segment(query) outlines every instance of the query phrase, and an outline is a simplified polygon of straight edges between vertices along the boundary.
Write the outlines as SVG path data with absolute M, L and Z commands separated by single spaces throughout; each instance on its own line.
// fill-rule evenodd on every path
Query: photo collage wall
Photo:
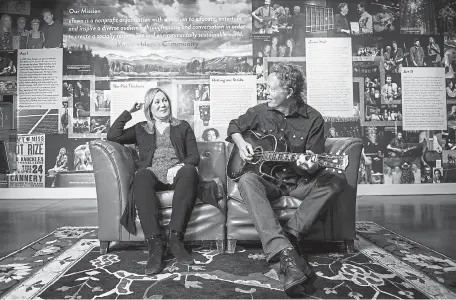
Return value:
M 89 145 L 92 140 L 105 138 L 110 126 L 120 114 L 137 103 L 143 103 L 145 94 L 150 88 L 160 87 L 169 95 L 174 116 L 189 122 L 199 142 L 224 141 L 230 120 L 242 114 L 250 107 L 267 101 L 267 78 L 271 67 L 278 62 L 288 62 L 300 66 L 306 75 L 306 88 L 302 95 L 307 103 L 321 112 L 325 119 L 325 137 L 357 137 L 364 141 L 358 184 L 432 184 L 456 182 L 456 26 L 453 22 L 456 11 L 456 3 L 450 0 L 301 1 L 293 0 L 251 0 L 247 1 L 209 0 L 174 2 L 159 0 L 47 0 L 43 1 L 9 1 L 0 3 L 0 138 L 6 142 L 11 174 L 0 177 L 0 188 L 59 187 L 94 187 L 93 168 Z M 127 127 L 146 119 L 141 111 L 134 113 Z

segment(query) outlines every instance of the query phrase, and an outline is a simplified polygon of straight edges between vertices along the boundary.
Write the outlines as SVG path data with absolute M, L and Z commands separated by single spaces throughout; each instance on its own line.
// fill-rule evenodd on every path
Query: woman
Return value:
M 218 140 L 220 136 L 219 132 L 217 129 L 213 128 L 208 128 L 203 131 L 202 136 L 203 141 L 208 142 L 214 142 Z
M 0 21 L 0 50 L 12 50 L 13 48 L 13 40 L 12 27 L 11 29 L 12 23 L 12 19 L 10 15 L 6 14 L 5 14 L 1 16 Z
M 147 121 L 139 123 L 129 128 L 124 129 L 126 123 L 132 118 L 131 114 L 139 110 L 143 104 L 136 104 L 128 111 L 124 111 L 116 120 L 107 133 L 107 139 L 122 144 L 136 144 L 139 150 L 139 157 L 138 170 L 132 178 L 131 190 L 129 192 L 129 202 L 120 221 L 132 235 L 137 233 L 134 223 L 136 206 L 149 251 L 149 256 L 145 270 L 145 274 L 157 274 L 163 269 L 164 246 L 159 225 L 159 201 L 155 193 L 159 191 L 174 189 L 168 246 L 179 263 L 192 264 L 193 260 L 190 254 L 184 248 L 183 239 L 186 228 L 197 197 L 197 188 L 199 181 L 197 170 L 200 158 L 194 133 L 188 122 L 175 119 L 171 114 L 170 99 L 164 91 L 158 88 L 152 88 L 145 94 L 144 113 Z
M 44 45 L 45 39 L 43 31 L 39 31 L 40 23 L 41 22 L 37 19 L 32 19 L 31 24 L 32 29 L 28 34 L 26 44 L 26 49 L 42 49 Z
M 59 151 L 59 153 L 56 158 L 56 162 L 54 167 L 48 171 L 50 176 L 55 176 L 55 174 L 60 172 L 67 171 L 68 171 L 68 160 L 67 151 L 65 147 L 62 147 Z
M 63 172 L 67 172 L 68 170 L 68 158 L 67 151 L 65 147 L 62 147 L 59 151 L 59 153 L 56 158 L 56 162 L 54 167 L 53 168 L 48 170 L 49 177 L 54 177 L 51 187 L 55 187 L 55 182 L 57 173 Z
M 290 57 L 295 56 L 295 52 L 294 48 L 295 44 L 293 39 L 292 38 L 288 38 L 286 41 L 286 47 L 287 47 L 285 56 L 288 57 Z
M 270 57 L 278 57 L 278 38 L 277 36 L 273 36 L 271 41 L 270 52 Z

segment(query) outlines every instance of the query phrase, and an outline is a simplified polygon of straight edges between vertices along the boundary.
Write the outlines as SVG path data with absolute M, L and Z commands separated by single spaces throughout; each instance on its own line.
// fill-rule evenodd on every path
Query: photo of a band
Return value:
M 290 1 L 252 0 L 252 17 L 253 31 L 254 35 L 270 35 L 275 38 L 271 38 L 269 46 L 264 43 L 262 51 L 263 56 L 282 57 L 305 56 L 306 19 L 303 2 L 297 1 Z M 259 51 L 255 49 L 255 37 L 254 40 L 254 56 L 258 55 Z

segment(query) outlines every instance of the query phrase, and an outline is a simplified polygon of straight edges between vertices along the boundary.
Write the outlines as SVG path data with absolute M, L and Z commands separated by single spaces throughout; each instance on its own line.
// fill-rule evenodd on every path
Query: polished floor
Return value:
M 367 196 L 359 197 L 357 203 L 357 220 L 372 221 L 433 249 L 456 259 L 456 195 L 434 195 L 432 196 Z M 96 200 L 0 200 L 0 258 L 16 250 L 62 226 L 97 226 L 97 217 Z

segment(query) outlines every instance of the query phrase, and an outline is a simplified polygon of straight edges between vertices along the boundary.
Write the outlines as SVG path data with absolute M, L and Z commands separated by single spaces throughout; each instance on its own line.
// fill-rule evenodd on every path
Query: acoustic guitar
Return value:
M 263 21 L 263 22 L 260 21 L 254 18 L 253 21 L 254 26 L 258 31 L 258 29 L 267 28 L 272 26 L 272 21 L 276 19 L 276 17 L 274 16 L 270 17 L 266 16 L 265 17 L 261 17 Z
M 235 145 L 230 155 L 227 167 L 227 174 L 228 178 L 234 181 L 238 181 L 242 175 L 248 172 L 252 172 L 272 181 L 280 181 L 277 171 L 287 168 L 291 168 L 291 166 L 286 166 L 278 163 L 285 163 L 296 162 L 302 154 L 300 153 L 292 153 L 288 151 L 287 144 L 278 139 L 272 135 L 264 135 L 251 131 L 247 131 L 243 135 L 244 140 L 251 144 L 254 151 L 252 161 L 245 161 L 241 159 L 239 148 Z M 319 165 L 340 170 L 345 170 L 348 165 L 348 155 L 340 155 L 318 154 L 306 155 L 305 153 L 306 158 L 318 163 Z

